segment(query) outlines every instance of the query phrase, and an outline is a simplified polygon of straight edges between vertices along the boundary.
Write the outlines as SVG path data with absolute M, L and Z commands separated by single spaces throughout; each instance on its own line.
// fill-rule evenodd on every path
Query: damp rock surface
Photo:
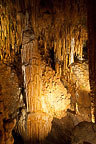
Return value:
M 73 130 L 72 135 L 72 144 L 80 144 L 78 143 L 83 144 L 88 144 L 86 143 L 91 144 L 96 144 L 96 124 L 89 122 L 82 122 L 80 123 L 76 126 L 75 127 Z
M 19 88 L 18 79 L 16 74 L 15 71 L 11 71 L 11 67 L 9 66 L 4 65 L 6 64 L 0 63 L 0 144 L 12 144 L 14 143 L 14 139 L 12 135 L 12 131 L 16 124 L 16 119 L 15 119 L 17 115 L 17 110 L 20 106 L 20 103 L 19 98 L 20 92 Z M 22 103 L 21 104 L 22 106 Z

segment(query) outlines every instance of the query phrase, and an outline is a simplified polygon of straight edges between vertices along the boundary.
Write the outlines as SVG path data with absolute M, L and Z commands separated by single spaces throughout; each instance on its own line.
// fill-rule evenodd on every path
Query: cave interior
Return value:
M 0 0 L 0 144 L 96 144 L 96 73 L 96 4 L 96 0 Z

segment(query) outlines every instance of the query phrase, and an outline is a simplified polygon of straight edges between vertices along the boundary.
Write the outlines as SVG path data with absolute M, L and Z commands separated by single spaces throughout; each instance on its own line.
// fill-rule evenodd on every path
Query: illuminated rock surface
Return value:
M 21 93 L 19 89 L 18 79 L 15 71 L 11 69 L 11 67 L 10 66 L 6 66 L 5 64 L 0 63 L 0 142 L 1 144 L 5 143 L 7 144 L 11 143 L 13 144 L 14 142 L 14 140 L 12 136 L 12 131 L 16 123 L 16 119 L 15 119 L 18 114 L 18 112 L 17 112 L 19 108 L 19 107 L 23 106 L 23 101 L 22 99 L 20 103 L 20 93 Z
M 8 0 L 9 1 L 4 0 L 0 2 L 0 144 L 11 144 L 28 143 L 32 144 L 45 143 L 45 144 L 52 143 L 56 144 L 87 143 L 95 144 L 95 132 L 92 131 L 92 126 L 95 127 L 95 124 L 90 123 L 95 121 L 96 113 L 95 107 L 96 102 L 95 98 L 96 86 L 95 69 L 96 71 L 95 57 L 96 53 L 95 48 L 95 29 L 94 31 L 96 13 L 94 8 L 96 4 L 94 0 L 90 1 L 78 0 L 54 0 L 18 0 L 14 1 Z M 87 133 L 87 129 L 93 133 L 92 139 Z M 87 39 L 91 45 L 88 46 Z M 94 9 L 94 12 L 89 9 Z M 14 138 L 12 136 L 12 129 Z M 81 138 L 79 132 L 81 132 Z M 87 138 L 85 140 L 83 136 Z

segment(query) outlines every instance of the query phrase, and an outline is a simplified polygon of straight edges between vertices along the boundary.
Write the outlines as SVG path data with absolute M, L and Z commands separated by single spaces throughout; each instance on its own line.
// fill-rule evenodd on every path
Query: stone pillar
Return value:
M 24 80 L 26 92 L 27 114 L 28 113 L 26 124 L 27 125 L 27 129 L 26 129 L 24 138 L 25 140 L 26 141 L 30 143 L 35 143 L 37 144 L 37 141 L 43 141 L 44 139 L 48 134 L 48 133 L 51 129 L 51 123 L 52 119 L 51 118 L 47 113 L 43 112 L 42 105 L 42 100 L 41 95 L 42 85 L 41 78 L 42 74 L 41 67 L 41 63 L 40 56 L 38 50 L 38 44 L 36 39 L 35 38 L 31 28 L 28 27 L 24 32 L 23 36 L 23 40 L 22 55 L 21 54 L 22 60 L 22 68 L 24 75 Z

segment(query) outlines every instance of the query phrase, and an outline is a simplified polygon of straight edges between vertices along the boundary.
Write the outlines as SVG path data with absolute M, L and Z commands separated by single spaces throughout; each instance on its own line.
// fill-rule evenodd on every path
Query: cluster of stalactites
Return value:
M 48 49 L 49 47 L 54 50 L 54 55 L 52 56 L 54 56 L 53 60 L 54 58 L 55 68 L 56 72 L 60 74 L 60 75 L 64 74 L 62 75 L 66 74 L 67 71 L 68 73 L 69 68 L 72 63 L 74 63 L 75 56 L 76 58 L 77 56 L 79 60 L 83 60 L 83 46 L 85 42 L 86 40 L 87 42 L 87 32 L 86 28 L 82 27 L 80 27 L 80 29 L 79 27 L 75 33 L 71 32 L 76 30 L 70 30 L 70 32 L 65 34 L 63 38 L 58 38 L 57 40 L 53 40 L 50 45 L 49 42 L 50 41 L 45 41 L 44 44 L 44 49 L 45 55 L 48 55 Z
M 4 8 L 1 4 L 0 7 L 0 61 L 6 62 L 9 61 L 7 62 L 12 62 L 14 58 L 14 55 L 18 53 L 19 53 L 19 49 L 21 42 L 21 26 L 19 25 L 17 25 L 16 17 L 13 18 L 12 14 L 11 13 L 11 5 L 9 8 L 9 5 L 4 6 Z

